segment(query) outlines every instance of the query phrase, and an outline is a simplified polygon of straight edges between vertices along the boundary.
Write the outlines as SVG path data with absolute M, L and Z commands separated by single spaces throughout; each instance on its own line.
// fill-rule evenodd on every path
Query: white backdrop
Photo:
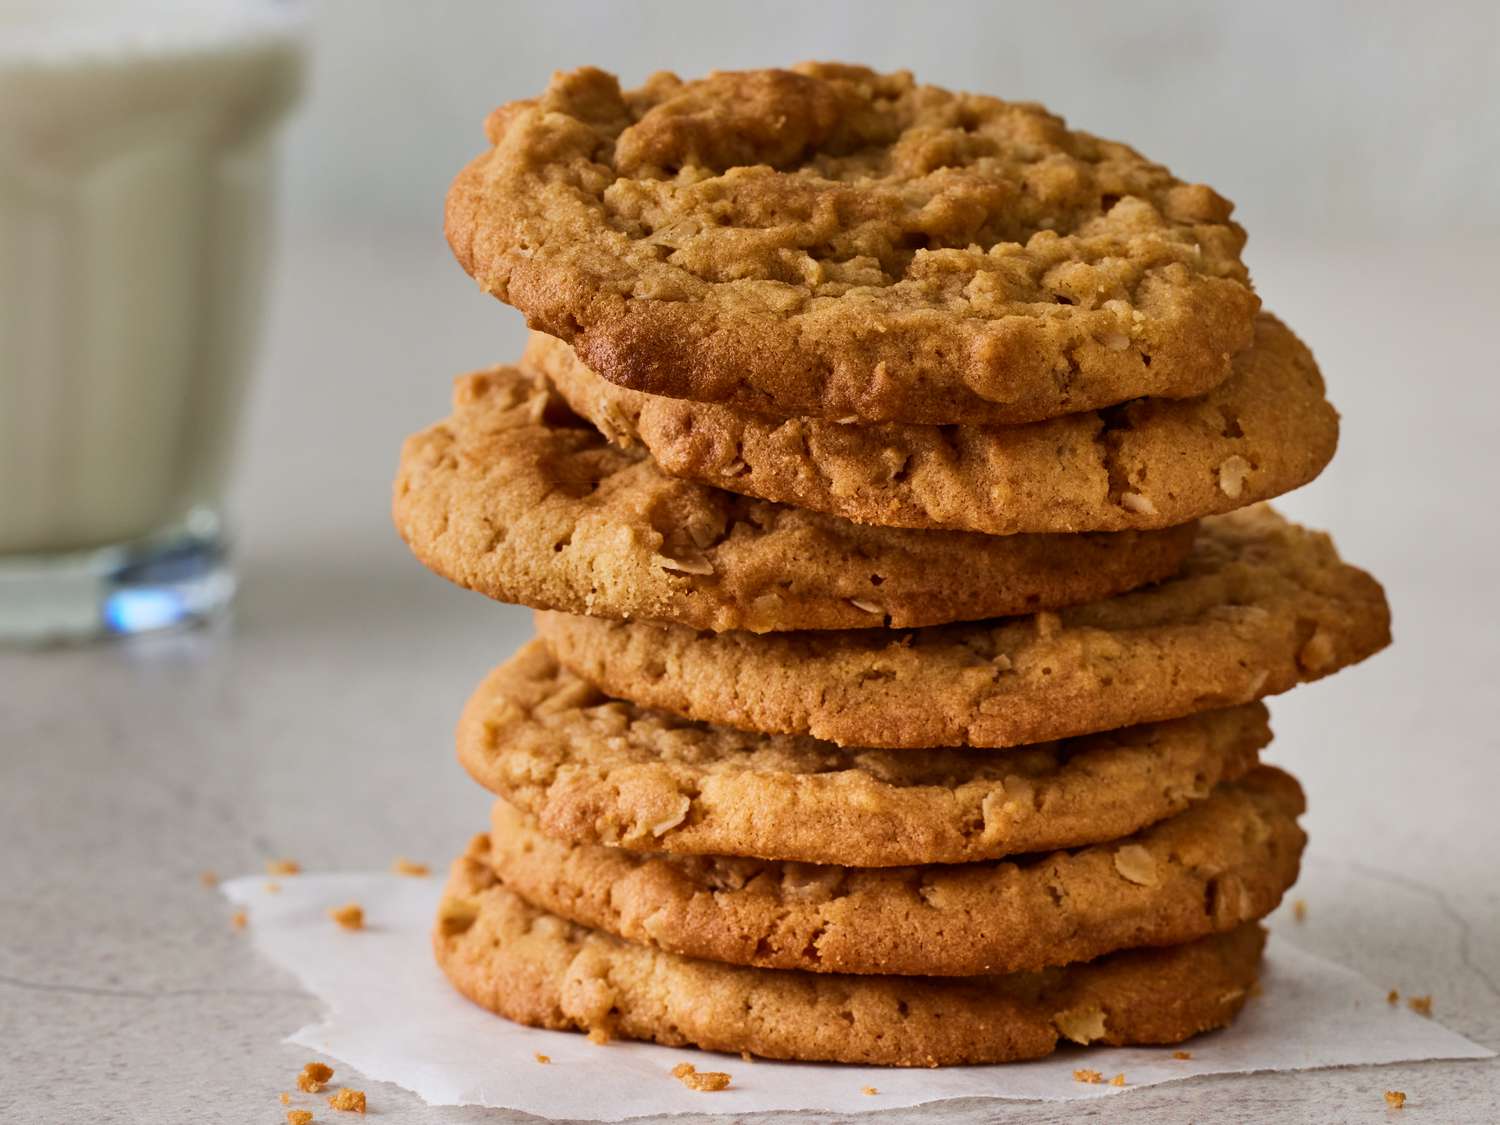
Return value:
M 1081 128 L 1131 143 L 1186 178 L 1208 181 L 1239 205 L 1239 217 L 1251 230 L 1286 237 L 1417 237 L 1500 230 L 1500 7 L 1494 0 L 1442 0 L 1420 3 L 1220 2 L 1032 3 L 811 0 L 716 3 L 709 0 L 497 2 L 493 0 L 321 0 L 316 9 L 317 51 L 309 100 L 289 139 L 289 217 L 323 222 L 333 217 L 435 223 L 446 181 L 481 146 L 482 115 L 495 104 L 541 91 L 553 69 L 599 64 L 632 85 L 657 68 L 694 76 L 709 69 L 771 65 L 818 57 L 912 69 L 921 80 L 1045 103 Z

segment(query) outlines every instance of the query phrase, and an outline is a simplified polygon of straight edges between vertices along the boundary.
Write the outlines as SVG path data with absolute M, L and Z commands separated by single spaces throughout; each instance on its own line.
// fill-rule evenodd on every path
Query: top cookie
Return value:
M 542 97 L 501 106 L 485 123 L 493 148 L 460 172 L 447 197 L 446 231 L 457 258 L 485 289 L 522 310 L 532 326 L 569 341 L 593 370 L 628 388 L 780 414 L 926 423 L 1017 424 L 1146 396 L 1185 397 L 1203 393 L 1229 375 L 1231 355 L 1250 345 L 1257 302 L 1239 255 L 1245 239 L 1226 201 L 1206 186 L 1186 184 L 1124 145 L 1076 132 L 1039 106 L 917 85 L 910 75 L 828 63 L 720 74 L 687 83 L 665 72 L 624 93 L 613 76 L 592 68 L 557 74 Z

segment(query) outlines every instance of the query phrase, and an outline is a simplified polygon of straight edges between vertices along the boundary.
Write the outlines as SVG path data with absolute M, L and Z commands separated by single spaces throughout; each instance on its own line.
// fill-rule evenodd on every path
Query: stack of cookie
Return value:
M 1338 422 L 1310 353 L 1251 291 L 1229 203 L 1117 144 L 1072 131 L 1039 107 L 949 92 L 851 66 L 811 65 L 683 81 L 661 73 L 631 92 L 597 69 L 557 75 L 542 97 L 501 107 L 486 124 L 493 147 L 462 172 L 448 196 L 448 238 L 465 269 L 538 329 L 520 363 L 460 378 L 452 417 L 407 441 L 394 496 L 396 525 L 423 563 L 462 586 L 538 608 L 538 637 L 483 681 L 459 724 L 460 760 L 497 798 L 491 827 L 455 865 L 433 940 L 443 970 L 474 1001 L 526 1024 L 783 1058 L 908 1065 L 992 1062 L 1044 1056 L 1059 1043 L 1172 1043 L 1231 1021 L 1256 981 L 1265 917 L 1296 878 L 1303 841 L 1298 783 L 1258 759 L 1271 737 L 1262 698 L 1336 671 L 1387 644 L 1390 618 L 1378 583 L 1260 502 L 1313 479 L 1334 453 Z

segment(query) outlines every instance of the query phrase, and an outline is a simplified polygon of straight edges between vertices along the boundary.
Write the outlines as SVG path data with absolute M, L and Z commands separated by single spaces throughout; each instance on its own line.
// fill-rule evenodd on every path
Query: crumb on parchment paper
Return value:
M 235 912 L 231 917 L 230 922 L 233 929 L 240 930 L 244 929 L 248 923 L 248 913 L 243 909 Z
M 414 861 L 404 857 L 397 857 L 392 864 L 392 872 L 399 875 L 414 877 L 422 877 L 430 874 L 430 867 L 426 864 Z
M 300 864 L 293 860 L 285 858 L 266 861 L 266 874 L 273 876 L 287 876 L 299 874 L 301 870 Z
M 1395 1006 L 1399 1003 L 1400 997 L 1399 990 L 1392 988 L 1388 993 L 1386 998 L 1388 1005 Z
M 1384 1099 L 1389 1107 L 1393 1109 L 1400 1109 L 1404 1108 L 1407 1095 L 1402 1091 L 1389 1090 L 1384 1092 Z
M 862 1087 L 861 1092 L 863 1095 L 870 1096 L 878 1095 L 878 1089 L 872 1086 L 866 1086 Z
M 312 1061 L 305 1064 L 302 1070 L 297 1076 L 296 1083 L 299 1090 L 306 1093 L 317 1093 L 323 1090 L 335 1073 L 333 1069 L 325 1064 L 316 1061 Z
M 337 1111 L 357 1113 L 362 1115 L 366 1113 L 366 1094 L 362 1091 L 342 1087 L 338 1092 L 327 1099 L 330 1107 Z
M 364 916 L 362 908 L 359 904 L 351 902 L 342 906 L 333 908 L 328 911 L 329 917 L 342 928 L 353 931 L 364 929 Z
M 676 1065 L 671 1072 L 672 1076 L 678 1079 L 682 1084 L 690 1089 L 702 1092 L 720 1091 L 730 1086 L 731 1076 L 725 1072 L 698 1072 L 692 1063 L 684 1062 Z
M 539 1064 L 550 1064 L 552 1060 L 551 1060 L 550 1056 L 536 1051 L 534 1054 L 534 1060 Z
M 205 870 L 199 873 L 199 880 L 201 885 L 208 888 L 216 887 L 219 881 L 217 874 L 211 870 Z
M 1308 908 L 1305 899 L 1298 898 L 1292 903 L 1294 920 L 1299 923 L 1306 922 Z
M 1429 1018 L 1432 1014 L 1432 995 L 1410 996 L 1406 1002 L 1411 1011 Z
M 1086 1068 L 1080 1068 L 1073 1071 L 1073 1078 L 1075 1082 L 1090 1084 L 1100 1084 L 1103 1080 L 1103 1076 L 1099 1071 Z
M 1180 1060 L 1190 1060 L 1193 1056 L 1191 1051 L 1183 1050 L 1177 1050 L 1173 1052 L 1172 1058 Z
M 311 1111 L 303 1109 L 294 1109 L 288 1111 L 286 1115 L 288 1125 L 310 1125 L 314 1116 Z
M 1109 1082 L 1110 1086 L 1123 1087 L 1127 1085 L 1125 1074 L 1122 1072 L 1116 1074 Z

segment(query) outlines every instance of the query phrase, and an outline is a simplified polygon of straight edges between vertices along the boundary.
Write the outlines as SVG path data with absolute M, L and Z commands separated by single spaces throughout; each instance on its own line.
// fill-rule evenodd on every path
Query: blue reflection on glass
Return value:
M 115 591 L 106 600 L 103 607 L 103 616 L 107 628 L 114 632 L 127 634 L 164 628 L 181 621 L 188 615 L 188 608 L 179 592 L 167 589 L 135 588 Z

